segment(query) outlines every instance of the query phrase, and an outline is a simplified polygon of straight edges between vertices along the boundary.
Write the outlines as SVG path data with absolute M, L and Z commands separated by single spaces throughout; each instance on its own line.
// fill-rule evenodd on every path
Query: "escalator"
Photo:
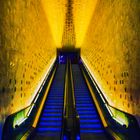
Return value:
M 43 111 L 38 124 L 34 138 L 35 140 L 44 139 L 60 139 L 61 135 L 62 123 L 63 103 L 64 86 L 65 72 L 65 65 L 63 64 L 59 64 L 57 70 L 52 84 L 46 101 L 44 107 Z
M 76 104 L 77 111 L 80 117 L 80 132 L 81 140 L 85 140 L 88 139 L 88 140 L 92 139 L 103 140 L 107 140 L 107 138 L 105 132 L 105 131 L 100 120 L 100 118 L 97 112 L 96 108 L 90 95 L 90 93 L 87 86 L 80 69 L 80 66 L 77 64 L 72 64 L 72 69 L 74 85 L 74 89 Z
M 103 127 L 101 120 L 102 117 L 98 114 L 99 108 L 96 108 L 95 104 L 93 100 L 93 95 L 88 83 L 93 84 L 90 77 L 86 79 L 82 63 L 78 64 L 78 60 L 76 61 L 72 59 L 72 62 L 69 55 L 69 57 L 65 57 L 65 61 L 60 60 L 58 64 L 54 64 L 49 75 L 47 79 L 45 77 L 44 83 L 39 89 L 35 98 L 31 104 L 25 108 L 7 117 L 5 124 L 3 128 L 3 135 L 2 139 L 5 140 L 13 139 L 14 140 L 26 140 L 24 139 L 33 140 L 69 140 L 109 140 L 113 138 L 115 139 L 132 140 L 133 138 L 133 134 L 135 134 L 136 140 L 139 140 L 139 136 L 136 135 L 139 134 L 139 128 L 136 121 L 132 115 L 127 114 L 104 103 L 100 97 L 99 93 L 94 89 L 94 85 L 92 85 L 94 93 L 98 99 L 100 105 L 100 109 L 103 113 L 104 117 L 107 121 L 107 126 Z M 121 125 L 115 120 L 110 115 L 106 107 L 106 105 L 125 116 L 129 122 L 127 128 L 123 125 Z

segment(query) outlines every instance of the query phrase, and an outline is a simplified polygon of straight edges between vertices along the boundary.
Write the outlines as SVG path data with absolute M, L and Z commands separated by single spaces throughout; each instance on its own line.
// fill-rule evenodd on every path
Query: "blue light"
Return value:
M 88 123 L 96 123 L 100 121 L 98 119 L 94 119 L 92 120 L 91 118 L 89 121 L 88 119 Z M 87 122 L 87 120 L 83 119 L 80 119 L 80 122 L 83 123 Z
M 78 114 L 83 115 L 87 115 L 87 113 L 90 115 L 94 115 L 95 117 L 96 113 L 94 112 L 86 112 L 82 111 L 84 112 L 80 111 L 82 112 L 78 111 L 81 112 Z
M 44 113 L 53 113 L 53 112 L 57 113 L 61 113 L 63 112 L 57 109 L 52 109 L 48 110 L 50 109 L 46 110 L 45 108 Z
M 104 131 L 102 130 L 79 130 L 83 133 L 104 133 Z
M 62 108 L 62 104 L 55 104 L 57 105 L 51 104 L 47 104 L 45 108 L 46 110 L 46 108 L 50 108 L 52 105 L 52 108 L 56 108 L 61 109 Z
M 80 136 L 78 134 L 76 137 L 76 140 L 80 140 Z
M 61 122 L 40 122 L 39 124 L 42 126 L 61 126 Z
M 89 115 L 84 116 L 80 114 L 80 113 L 78 114 L 82 116 L 79 117 L 82 119 L 94 119 L 98 117 L 96 116 L 87 116 Z
M 63 116 L 61 115 L 63 114 L 58 114 L 54 113 L 50 114 L 46 113 L 43 113 L 43 117 L 47 116 L 45 117 L 49 116 L 47 117 L 51 116 L 54 117 L 52 116 L 57 117 Z
M 63 137 L 63 140 L 67 140 L 67 136 L 65 134 Z
M 62 105 L 64 103 L 59 102 L 55 102 L 55 103 L 50 101 L 50 102 L 47 103 L 47 105 Z
M 61 128 L 38 128 L 38 131 L 42 132 L 45 131 L 55 131 L 60 132 L 61 130 Z
M 42 116 L 41 121 L 61 121 L 61 118 L 49 118 L 43 117 Z
M 79 108 L 77 107 L 78 112 L 79 111 L 93 111 L 93 109 L 91 108 Z M 85 109 L 86 109 L 87 110 L 85 110 Z
M 101 125 L 99 124 L 81 124 L 80 128 L 85 128 L 83 129 L 88 128 L 86 129 L 90 128 L 94 130 L 96 128 L 100 128 L 101 130 Z M 88 121 L 87 120 L 87 122 L 88 122 Z

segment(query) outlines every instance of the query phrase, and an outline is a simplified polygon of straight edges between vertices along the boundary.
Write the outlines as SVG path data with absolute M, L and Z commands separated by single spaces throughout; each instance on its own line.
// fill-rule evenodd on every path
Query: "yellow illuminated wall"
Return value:
M 40 82 L 41 79 L 44 75 L 47 69 L 51 63 L 56 54 L 55 53 L 56 50 L 54 42 L 46 16 L 41 3 L 39 0 L 5 0 L 0 0 L 0 124 L 4 121 L 7 116 L 12 113 L 25 107 L 30 104 L 32 97 L 33 99 L 35 89 Z
M 72 10 L 73 10 L 74 26 L 75 26 L 76 42 L 76 47 L 81 47 L 82 44 L 88 28 L 88 26 L 92 17 L 97 1 L 98 0 L 74 0 L 74 4 L 72 5 L 74 5 Z
M 65 23 L 68 18 L 66 18 L 66 15 L 68 7 L 68 0 L 42 0 L 42 3 L 45 10 L 50 27 L 55 43 L 57 47 L 61 47 L 62 38 L 64 30 Z M 71 10 L 73 13 L 73 20 L 75 33 L 76 39 L 76 47 L 80 47 L 82 43 L 89 24 L 93 13 L 97 2 L 97 0 L 73 0 L 72 4 L 72 8 Z
M 98 83 L 101 87 L 105 94 L 110 104 L 122 110 L 136 115 L 140 115 L 140 81 L 139 83 L 140 75 L 140 38 L 139 40 L 140 32 L 140 1 L 134 0 L 135 1 L 127 0 L 120 0 L 122 1 L 114 0 L 109 0 L 107 1 L 101 0 L 98 1 L 85 37 L 84 42 L 82 45 L 82 56 L 89 66 L 94 74 Z
M 65 18 L 66 16 L 64 23 L 65 21 L 64 26 L 62 38 L 62 47 L 68 47 L 70 48 L 73 47 L 71 48 L 75 47 L 76 43 L 75 36 L 75 29 L 73 21 L 73 12 L 72 8 L 73 10 L 74 1 L 72 0 L 68 0 L 67 3 L 67 9 L 65 14 Z
M 95 76 L 98 83 L 101 87 L 110 104 L 124 111 L 140 116 L 140 81 L 139 83 L 140 75 L 140 31 L 140 2 L 137 0 L 84 0 L 73 0 L 72 2 L 73 21 L 75 36 L 76 47 L 81 47 L 81 55 Z M 56 47 L 61 47 L 63 33 L 65 32 L 64 27 L 67 19 L 66 14 L 68 9 L 67 4 L 68 0 L 0 0 L 0 130 L 1 128 L 1 122 L 3 122 L 8 115 L 30 104 L 32 98 L 33 98 L 35 89 L 56 55 Z
M 67 0 L 42 0 L 42 4 L 45 10 L 46 15 L 50 26 L 50 30 L 52 31 L 53 39 L 54 37 L 54 42 L 57 47 L 61 47 L 62 38 L 64 26 L 65 21 L 64 23 L 64 21 L 66 17 L 65 16 L 67 8 Z
M 79 47 L 80 47 L 82 43 L 85 36 L 86 31 L 88 27 L 90 21 L 95 8 L 95 6 L 97 2 L 97 0 L 72 0 L 71 5 L 71 11 L 73 15 L 73 22 L 68 21 L 66 21 L 70 19 L 67 17 L 65 17 L 69 14 L 67 13 L 68 7 L 68 0 L 46 0 L 42 0 L 42 3 L 46 13 L 49 23 L 53 36 L 55 43 L 57 47 L 61 47 L 61 43 L 63 38 L 63 42 L 67 42 L 64 40 L 70 40 L 67 38 L 72 38 L 70 34 L 74 35 L 73 34 L 72 32 L 76 32 L 75 33 L 73 38 L 75 39 L 76 37 L 76 45 L 74 46 Z M 64 24 L 68 23 L 70 24 L 70 28 L 68 25 L 67 27 L 69 28 L 65 28 L 66 25 Z M 71 31 L 71 27 L 73 29 L 73 24 L 74 22 L 74 31 L 73 31 Z M 69 29 L 69 35 L 65 35 L 65 32 L 68 32 Z M 64 33 L 64 37 L 62 37 L 63 35 Z

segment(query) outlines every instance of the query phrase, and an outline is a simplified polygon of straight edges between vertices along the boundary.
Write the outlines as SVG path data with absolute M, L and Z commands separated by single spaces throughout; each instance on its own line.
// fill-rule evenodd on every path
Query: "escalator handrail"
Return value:
M 64 92 L 64 103 L 63 107 L 64 105 L 63 110 L 63 116 L 66 117 L 67 115 L 67 97 L 68 83 L 68 62 L 67 60 L 66 66 L 65 79 Z
M 54 78 L 56 71 L 57 67 L 56 65 L 56 69 L 55 67 L 53 74 L 52 72 L 52 76 L 51 79 L 48 85 L 49 89 L 48 87 L 46 92 L 45 90 L 45 93 L 40 105 L 39 109 L 35 118 L 33 125 L 33 127 L 36 127 L 38 123 L 39 119 L 41 115 L 42 110 L 43 110 L 44 105 L 48 94 L 51 86 L 51 84 Z
M 67 59 L 66 69 L 65 80 L 65 84 L 64 97 L 63 118 L 62 132 L 61 136 L 61 140 L 65 139 L 66 136 L 69 139 L 71 137 L 75 139 L 74 137 L 79 136 L 80 130 L 79 116 L 76 110 L 75 102 L 74 91 L 73 84 L 72 73 L 70 65 L 70 60 Z M 67 94 L 72 94 L 72 99 L 70 103 L 70 100 L 67 98 L 70 96 Z M 73 124 L 69 125 L 71 123 L 70 120 L 73 120 Z M 70 113 L 72 112 L 68 110 L 71 109 L 73 109 L 72 114 Z M 69 85 L 70 83 L 70 87 Z M 72 134 L 69 134 L 70 133 Z
M 77 110 L 76 109 L 75 97 L 74 90 L 74 83 L 72 71 L 71 61 L 70 63 L 70 76 L 72 88 L 72 92 L 73 102 L 74 110 L 76 114 L 75 113 L 76 117 L 76 118 L 80 118 L 80 117 Z
M 72 90 L 73 103 L 74 108 L 76 109 L 75 99 L 74 90 L 73 78 L 72 74 L 71 61 L 70 64 L 70 77 Z
M 65 76 L 64 89 L 64 96 L 63 109 L 62 121 L 62 125 L 61 138 L 59 139 L 63 140 L 63 139 L 65 132 L 65 123 L 66 125 L 65 121 L 66 123 L 67 113 L 67 97 L 68 83 L 68 59 L 66 62 L 65 72 Z
M 70 60 L 70 66 L 69 64 L 70 68 L 69 66 L 70 73 L 70 77 L 71 87 L 72 96 L 73 104 L 73 111 L 74 119 L 73 117 L 74 121 L 74 134 L 73 139 L 75 136 L 75 139 L 81 139 L 80 136 L 80 117 L 76 108 L 76 101 L 74 87 L 74 83 L 72 69 L 72 65 Z

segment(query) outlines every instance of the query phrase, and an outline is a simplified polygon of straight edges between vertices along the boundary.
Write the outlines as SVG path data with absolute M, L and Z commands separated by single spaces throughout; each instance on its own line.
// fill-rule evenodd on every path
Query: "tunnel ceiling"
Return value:
M 70 18 L 66 18 L 66 15 L 68 7 L 68 0 L 47 0 L 42 0 L 42 3 L 46 14 L 47 20 L 48 18 L 49 23 L 55 43 L 57 47 L 61 47 L 63 33 L 64 33 L 66 29 L 64 27 L 67 19 L 68 21 L 69 19 Z M 73 0 L 72 3 L 71 9 L 73 14 L 73 19 L 75 34 L 75 39 L 76 37 L 75 43 L 76 41 L 76 47 L 80 47 L 82 43 L 86 32 L 95 8 L 95 6 L 97 2 L 97 0 Z

